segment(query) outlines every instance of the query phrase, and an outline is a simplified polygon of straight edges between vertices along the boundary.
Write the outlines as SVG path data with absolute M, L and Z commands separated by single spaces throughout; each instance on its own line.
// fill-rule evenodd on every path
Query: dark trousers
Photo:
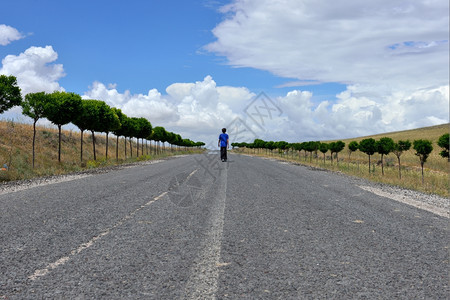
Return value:
M 227 147 L 221 147 L 220 150 L 221 160 L 227 160 Z

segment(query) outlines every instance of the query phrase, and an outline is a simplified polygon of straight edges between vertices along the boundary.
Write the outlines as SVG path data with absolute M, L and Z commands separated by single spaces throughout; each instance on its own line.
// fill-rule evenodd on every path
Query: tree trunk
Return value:
M 58 157 L 58 162 L 61 162 L 61 129 L 62 125 L 58 125 L 59 135 L 59 142 Z
M 421 166 L 422 180 L 422 186 L 424 183 L 424 172 L 423 167 L 424 163 L 425 162 L 421 161 Z
M 135 157 L 139 157 L 139 138 L 137 138 L 137 156 Z
M 95 136 L 94 131 L 90 131 L 92 132 L 93 148 L 94 157 L 94 161 L 96 161 L 96 156 L 95 141 Z
M 131 136 L 129 140 L 130 144 L 130 156 L 132 159 L 132 140 Z
M 382 172 L 383 177 L 384 175 L 384 165 L 383 158 L 383 154 L 381 154 L 381 158 Z
M 124 148 L 125 152 L 124 150 L 125 159 L 127 159 L 127 145 L 126 136 L 124 136 Z
M 370 173 L 371 164 L 370 161 L 370 154 L 369 156 L 369 175 Z
M 119 140 L 119 136 L 117 136 L 116 141 L 116 161 L 118 161 L 118 154 Z
M 106 161 L 108 158 L 108 138 L 109 132 L 106 132 Z
M 82 164 L 83 160 L 83 131 L 85 130 L 81 130 L 80 147 L 80 161 Z
M 34 169 L 35 165 L 35 145 L 36 129 L 36 124 L 37 120 L 35 118 L 33 126 L 33 134 L 32 149 L 33 147 L 32 152 L 32 157 L 33 155 L 32 162 L 32 166 Z
M 398 160 L 399 168 L 399 179 L 401 179 L 401 167 L 400 160 L 400 156 L 397 156 Z

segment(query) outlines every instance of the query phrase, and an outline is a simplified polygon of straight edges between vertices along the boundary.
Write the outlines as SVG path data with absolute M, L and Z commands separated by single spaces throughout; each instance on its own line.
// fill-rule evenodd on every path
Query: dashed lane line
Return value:
M 87 242 L 82 244 L 75 249 L 71 251 L 68 255 L 60 258 L 54 262 L 50 263 L 44 268 L 36 270 L 33 274 L 27 278 L 33 281 L 48 274 L 53 270 L 60 266 L 64 265 L 74 257 L 79 254 L 83 251 L 93 246 L 97 241 L 111 233 L 112 230 L 120 226 L 133 217 L 137 213 L 141 210 L 147 207 L 158 200 L 165 196 L 169 192 L 163 192 L 163 193 L 149 201 L 132 212 L 123 218 L 111 227 L 102 232 Z

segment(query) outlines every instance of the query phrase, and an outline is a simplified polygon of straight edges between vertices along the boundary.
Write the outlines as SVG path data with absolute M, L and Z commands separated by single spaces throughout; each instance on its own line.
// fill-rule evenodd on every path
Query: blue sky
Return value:
M 295 141 L 302 140 L 340 138 L 439 124 L 448 122 L 448 1 L 376 1 L 372 3 L 350 0 L 335 5 L 323 0 L 313 1 L 242 0 L 230 1 L 197 0 L 189 1 L 48 1 L 16 0 L 3 2 L 0 16 L 0 57 L 0 74 L 16 75 L 24 93 L 60 89 L 78 93 L 85 98 L 97 98 L 122 109 L 128 116 L 145 116 L 155 125 L 161 125 L 192 139 L 208 141 L 221 128 L 237 118 L 248 120 L 244 110 L 260 92 L 266 93 L 283 112 L 278 118 L 267 120 L 264 130 L 257 124 L 250 124 L 251 137 Z M 20 113 L 17 107 L 4 116 Z

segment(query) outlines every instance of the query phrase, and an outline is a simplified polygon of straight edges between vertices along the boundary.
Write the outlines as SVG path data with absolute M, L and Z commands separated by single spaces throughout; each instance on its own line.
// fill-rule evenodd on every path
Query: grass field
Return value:
M 280 153 L 275 150 L 271 153 L 265 150 L 245 149 L 237 149 L 233 151 L 250 154 L 265 156 L 294 161 L 299 163 L 341 172 L 354 176 L 366 178 L 373 181 L 380 182 L 433 194 L 437 194 L 445 197 L 449 197 L 449 169 L 450 163 L 439 155 L 441 149 L 437 144 L 439 137 L 449 132 L 450 124 L 441 125 L 410 130 L 342 140 L 346 145 L 345 149 L 338 154 L 339 162 L 337 163 L 335 158 L 331 163 L 330 151 L 325 154 L 325 163 L 323 158 L 323 154 L 320 152 L 312 157 L 305 157 L 305 152 L 301 150 L 301 153 L 289 151 L 285 153 Z M 413 148 L 401 155 L 401 171 L 402 179 L 399 178 L 398 158 L 392 153 L 384 156 L 384 175 L 383 177 L 380 163 L 381 157 L 377 152 L 371 158 L 371 173 L 369 174 L 368 156 L 364 153 L 358 150 L 350 154 L 347 146 L 351 141 L 355 141 L 359 142 L 363 139 L 368 138 L 380 139 L 382 137 L 390 137 L 395 141 L 408 139 L 412 142 L 419 139 L 427 139 L 433 142 L 433 150 L 424 166 L 424 185 L 422 182 L 420 162 Z M 327 143 L 333 141 L 321 141 Z
M 106 159 L 106 134 L 95 133 L 97 158 L 94 162 L 92 137 L 90 132 L 83 132 L 83 163 L 80 159 L 80 150 L 81 138 L 79 130 L 62 130 L 61 164 L 58 160 L 58 143 L 59 139 L 58 130 L 50 126 L 46 127 L 42 126 L 37 127 L 35 150 L 35 168 L 32 167 L 32 147 L 33 127 L 29 124 L 24 124 L 7 121 L 0 121 L 0 168 L 6 164 L 7 168 L 3 168 L 0 172 L 0 181 L 6 181 L 35 178 L 33 177 L 64 174 L 92 168 L 131 162 L 161 158 L 177 154 L 196 152 L 192 150 L 188 151 L 184 149 L 166 148 L 161 146 L 161 150 L 156 154 L 154 145 L 144 145 L 143 153 L 141 144 L 139 148 L 139 157 L 136 157 L 137 151 L 137 144 L 135 139 L 132 143 L 132 157 L 130 153 L 130 144 L 127 140 L 127 154 L 125 158 L 125 146 L 123 137 L 119 139 L 119 161 L 116 160 L 116 136 L 109 135 L 108 150 L 108 159 Z

